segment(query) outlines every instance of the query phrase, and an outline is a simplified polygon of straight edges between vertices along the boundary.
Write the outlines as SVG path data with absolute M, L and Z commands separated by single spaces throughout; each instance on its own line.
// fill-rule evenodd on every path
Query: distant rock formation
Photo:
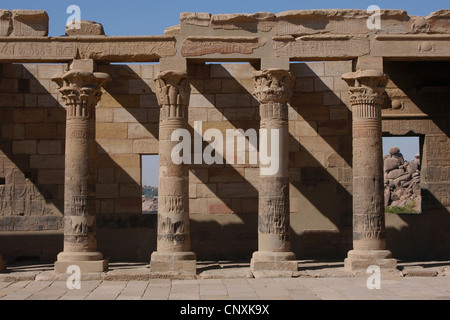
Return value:
M 158 209 L 158 197 L 148 198 L 142 197 L 142 210 L 143 214 L 156 214 Z
M 389 155 L 384 156 L 384 166 L 385 202 L 385 207 L 404 207 L 408 205 L 416 212 L 421 212 L 421 200 L 420 177 L 420 155 L 416 155 L 414 160 L 409 161 L 405 161 L 398 147 L 393 147 L 389 149 Z

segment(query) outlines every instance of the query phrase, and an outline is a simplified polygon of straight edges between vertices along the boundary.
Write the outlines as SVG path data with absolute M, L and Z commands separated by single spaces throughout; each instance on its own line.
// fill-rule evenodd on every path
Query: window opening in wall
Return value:
M 399 213 L 416 214 L 422 212 L 421 206 L 422 202 L 420 182 L 421 178 L 420 174 L 421 166 L 421 141 L 419 137 L 383 137 L 384 185 L 384 200 L 386 213 Z
M 142 192 L 142 214 L 157 214 L 158 206 L 158 179 L 159 165 L 158 167 L 159 155 L 141 155 L 141 164 L 142 172 L 141 170 Z

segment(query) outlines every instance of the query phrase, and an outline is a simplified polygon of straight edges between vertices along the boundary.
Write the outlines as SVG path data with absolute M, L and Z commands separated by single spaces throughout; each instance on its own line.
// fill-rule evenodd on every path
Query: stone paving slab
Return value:
M 157 281 L 88 281 L 82 282 L 80 290 L 69 290 L 62 281 L 32 281 L 4 282 L 0 292 L 0 300 L 144 300 L 288 300 L 416 300 L 450 300 L 450 277 L 439 277 L 415 278 L 403 277 L 396 280 L 382 280 L 380 289 L 368 289 L 365 284 L 367 279 L 363 277 L 354 278 L 306 278 L 278 279 L 274 278 L 244 279 L 240 286 L 228 281 L 205 284 L 198 280 L 167 280 L 163 282 Z
M 67 287 L 68 275 L 55 275 L 49 270 L 20 268 L 16 271 L 12 267 L 9 273 L 1 275 L 0 286 L 0 300 L 203 300 L 232 300 L 236 301 L 245 300 L 417 300 L 450 300 L 450 277 L 446 275 L 449 266 L 440 263 L 420 264 L 400 266 L 398 272 L 381 274 L 380 289 L 369 289 L 367 285 L 369 274 L 346 274 L 339 265 L 311 266 L 309 274 L 306 264 L 299 268 L 300 276 L 289 278 L 282 277 L 258 278 L 245 276 L 233 278 L 230 274 L 247 275 L 247 266 L 236 266 L 235 272 L 224 272 L 220 278 L 220 270 L 231 269 L 219 267 L 213 276 L 199 277 L 193 279 L 173 279 L 143 278 L 145 267 L 139 265 L 119 266 L 104 274 L 84 275 L 81 279 L 81 289 L 71 289 Z M 414 277 L 402 272 L 407 270 L 434 271 L 432 272 L 418 272 Z M 32 272 L 35 278 L 29 279 Z

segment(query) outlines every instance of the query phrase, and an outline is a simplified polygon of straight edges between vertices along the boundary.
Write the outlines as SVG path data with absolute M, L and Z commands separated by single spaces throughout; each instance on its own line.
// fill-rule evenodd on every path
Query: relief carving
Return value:
M 190 37 L 183 41 L 181 49 L 181 53 L 183 57 L 199 56 L 218 53 L 219 54 L 231 54 L 235 53 L 242 54 L 252 54 L 256 48 L 263 47 L 266 41 L 265 38 L 239 37 Z

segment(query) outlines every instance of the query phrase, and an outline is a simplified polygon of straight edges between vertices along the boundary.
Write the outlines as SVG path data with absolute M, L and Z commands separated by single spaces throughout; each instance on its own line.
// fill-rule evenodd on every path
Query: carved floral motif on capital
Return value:
M 291 75 L 289 71 L 282 69 L 268 69 L 260 71 L 255 71 L 253 77 L 255 85 L 255 90 L 253 94 L 261 104 L 272 103 L 288 103 L 292 95 L 295 77 Z
M 366 105 L 381 106 L 383 103 L 386 85 L 388 81 L 388 76 L 381 71 L 373 70 L 358 70 L 360 71 L 345 73 L 341 78 L 349 84 L 350 102 L 351 106 Z
M 94 114 L 93 109 L 99 101 L 102 93 L 101 90 L 105 83 L 111 79 L 109 75 L 105 73 L 83 71 L 81 70 L 71 70 L 63 74 L 59 74 L 52 77 L 52 80 L 59 86 L 59 90 L 67 107 L 67 118 L 79 117 L 84 118 L 90 118 Z
M 191 92 L 189 80 L 186 72 L 177 70 L 169 70 L 160 72 L 155 79 L 156 89 L 156 95 L 160 106 L 189 106 L 190 92 Z

